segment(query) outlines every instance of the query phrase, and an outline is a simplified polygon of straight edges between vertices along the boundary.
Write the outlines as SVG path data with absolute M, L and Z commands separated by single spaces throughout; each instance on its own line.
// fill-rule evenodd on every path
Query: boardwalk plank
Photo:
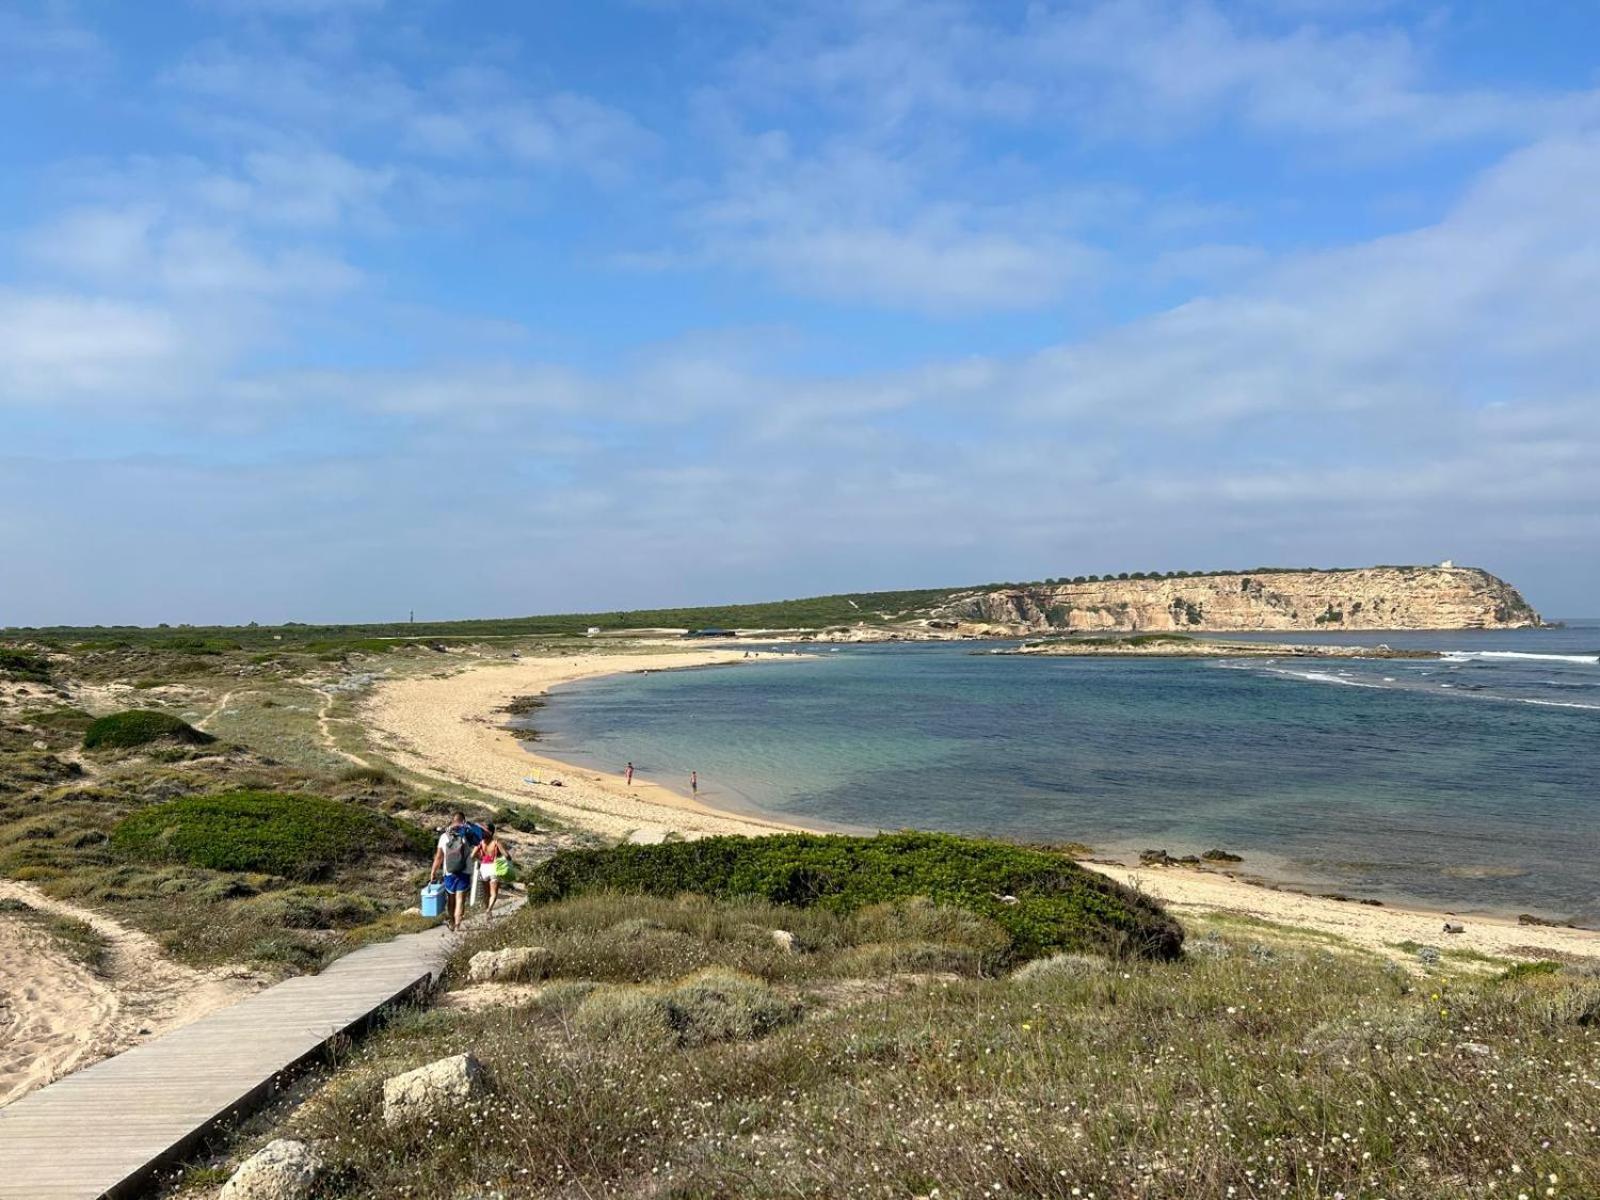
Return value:
M 357 950 L 316 976 L 293 978 L 219 1012 L 73 1074 L 0 1109 L 0 1200 L 48 1196 L 55 1200 L 87 1200 L 134 1195 L 158 1168 L 174 1161 L 216 1125 L 269 1095 L 278 1077 L 320 1051 L 330 1041 L 437 976 L 455 943 L 443 927 Z

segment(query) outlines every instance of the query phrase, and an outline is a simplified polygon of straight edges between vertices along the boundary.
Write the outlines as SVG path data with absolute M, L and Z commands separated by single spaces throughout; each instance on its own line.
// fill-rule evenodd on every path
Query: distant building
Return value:
M 597 626 L 589 626 L 586 631 L 586 636 L 591 637 L 599 635 L 601 631 L 601 628 Z
M 1441 569 L 1453 569 L 1455 565 L 1452 560 L 1446 559 L 1438 564 Z

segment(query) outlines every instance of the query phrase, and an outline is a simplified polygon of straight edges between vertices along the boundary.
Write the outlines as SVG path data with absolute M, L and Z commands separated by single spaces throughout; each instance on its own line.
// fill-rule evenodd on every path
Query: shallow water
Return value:
M 632 758 L 640 775 L 685 790 L 690 769 L 700 772 L 701 798 L 711 804 L 846 829 L 920 827 L 1089 844 L 1113 854 L 1159 845 L 1176 854 L 1219 846 L 1247 854 L 1252 872 L 1350 894 L 1472 911 L 1534 912 L 1600 924 L 1600 788 L 1595 771 L 1600 735 L 1600 620 L 1545 631 L 1318 636 L 1314 639 L 1442 649 L 1443 660 L 1051 659 L 975 654 L 972 644 L 847 647 L 814 659 L 755 663 L 735 669 L 618 676 L 566 687 L 536 717 L 542 753 L 613 771 Z

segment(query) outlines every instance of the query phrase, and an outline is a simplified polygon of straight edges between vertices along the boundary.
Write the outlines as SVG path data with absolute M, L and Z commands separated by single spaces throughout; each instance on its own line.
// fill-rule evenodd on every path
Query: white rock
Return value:
M 271 1142 L 240 1166 L 221 1189 L 218 1200 L 296 1200 L 309 1194 L 324 1166 L 323 1160 L 312 1147 L 303 1142 L 279 1138 Z
M 461 1054 L 439 1060 L 388 1079 L 384 1085 L 384 1123 L 392 1126 L 439 1114 L 479 1093 L 483 1087 L 481 1067 L 471 1054 Z
M 548 949 L 541 947 L 512 947 L 496 951 L 485 951 L 474 954 L 469 963 L 469 981 L 473 983 L 498 982 L 516 982 L 541 977 L 545 974 L 552 955 Z
M 792 953 L 797 952 L 796 937 L 791 931 L 776 929 L 771 932 L 772 939 L 781 950 Z

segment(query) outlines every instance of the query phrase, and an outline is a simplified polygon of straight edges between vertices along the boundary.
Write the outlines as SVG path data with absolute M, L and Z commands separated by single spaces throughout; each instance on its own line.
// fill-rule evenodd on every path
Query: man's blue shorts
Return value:
M 471 884 L 471 873 L 450 874 L 448 873 L 443 875 L 442 883 L 447 894 L 455 894 L 469 891 Z

